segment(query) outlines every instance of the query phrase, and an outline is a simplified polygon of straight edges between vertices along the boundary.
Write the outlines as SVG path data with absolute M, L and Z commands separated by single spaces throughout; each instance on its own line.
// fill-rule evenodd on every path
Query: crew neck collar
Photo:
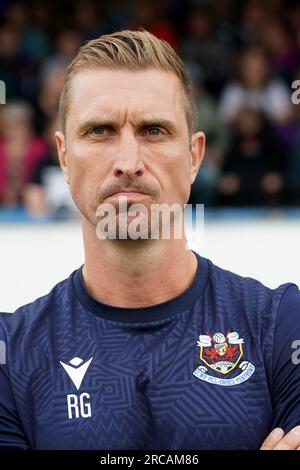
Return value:
M 161 303 L 145 307 L 131 308 L 114 306 L 100 302 L 90 296 L 84 285 L 82 273 L 83 265 L 73 273 L 73 287 L 80 302 L 88 311 L 102 318 L 119 322 L 151 322 L 165 319 L 181 312 L 189 308 L 196 300 L 200 298 L 204 291 L 207 283 L 209 267 L 208 260 L 192 250 L 197 258 L 197 270 L 192 284 L 181 294 Z

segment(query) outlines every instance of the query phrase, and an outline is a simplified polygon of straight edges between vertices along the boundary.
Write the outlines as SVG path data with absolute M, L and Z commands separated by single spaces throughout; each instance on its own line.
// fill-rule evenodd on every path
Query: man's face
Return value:
M 176 203 L 183 205 L 188 201 L 191 184 L 194 180 L 203 156 L 204 146 L 204 137 L 202 133 L 194 134 L 190 141 L 183 100 L 183 92 L 178 78 L 172 73 L 156 70 L 137 71 L 98 69 L 81 71 L 73 78 L 70 102 L 66 123 L 66 136 L 57 131 L 56 136 L 61 165 L 75 202 L 84 217 L 96 227 L 98 220 L 95 213 L 100 203 L 118 204 L 119 198 L 115 193 L 130 189 L 137 191 L 141 194 L 127 194 L 127 203 L 142 203 L 149 209 L 151 204 Z

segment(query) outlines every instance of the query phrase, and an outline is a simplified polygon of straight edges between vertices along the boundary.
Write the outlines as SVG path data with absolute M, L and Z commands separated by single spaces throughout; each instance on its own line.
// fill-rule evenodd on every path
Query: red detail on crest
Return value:
M 231 361 L 233 357 L 236 353 L 236 351 L 238 347 L 238 345 L 234 346 L 229 346 L 224 357 L 227 360 Z
M 203 350 L 204 354 L 208 357 L 213 364 L 220 361 L 228 361 L 228 359 L 231 363 L 233 358 L 237 353 L 238 345 L 234 346 L 229 345 L 224 356 L 220 356 L 217 351 L 214 347 L 210 348 L 206 348 Z
M 218 361 L 218 353 L 216 349 L 214 348 L 205 348 L 204 351 L 205 355 L 209 357 L 210 361 L 211 359 L 212 363 L 215 363 L 217 359 Z

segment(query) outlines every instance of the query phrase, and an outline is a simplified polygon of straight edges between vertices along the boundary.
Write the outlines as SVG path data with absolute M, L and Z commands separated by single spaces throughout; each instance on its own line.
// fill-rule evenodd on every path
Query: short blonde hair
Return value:
M 189 79 L 182 61 L 172 47 L 165 41 L 159 39 L 143 28 L 137 31 L 125 30 L 101 36 L 88 42 L 80 48 L 77 55 L 67 68 L 64 86 L 60 99 L 59 108 L 59 116 L 62 130 L 65 132 L 66 117 L 70 102 L 70 94 L 72 78 L 79 72 L 84 69 L 94 69 L 100 67 L 112 69 L 143 70 L 153 68 L 169 72 L 173 72 L 179 79 L 183 89 L 184 105 L 188 128 L 191 135 L 196 131 L 196 107 L 194 98 L 192 93 Z

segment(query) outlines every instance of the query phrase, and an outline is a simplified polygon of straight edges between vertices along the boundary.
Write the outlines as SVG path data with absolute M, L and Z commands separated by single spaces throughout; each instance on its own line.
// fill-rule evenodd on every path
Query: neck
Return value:
M 156 240 L 101 240 L 97 237 L 95 228 L 83 217 L 83 236 L 85 256 L 85 261 L 83 269 L 83 279 L 85 287 L 91 296 L 95 299 L 106 304 L 122 307 L 135 308 L 150 306 L 169 300 L 179 295 L 187 289 L 192 283 L 197 270 L 197 259 L 192 251 L 186 249 L 186 239 Z

